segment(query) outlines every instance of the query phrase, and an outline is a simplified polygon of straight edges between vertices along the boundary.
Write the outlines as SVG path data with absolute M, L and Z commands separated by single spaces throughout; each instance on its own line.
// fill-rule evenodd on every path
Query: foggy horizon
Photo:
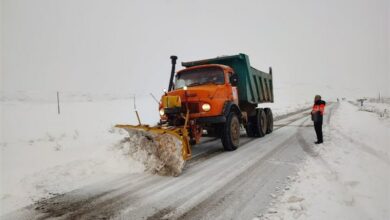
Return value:
M 12 1 L 4 0 L 1 4 L 1 81 L 2 91 L 49 91 L 114 92 L 144 95 L 154 94 L 158 97 L 167 86 L 171 67 L 169 57 L 174 54 L 179 57 L 176 70 L 181 70 L 181 62 L 242 53 L 248 54 L 252 66 L 267 73 L 269 65 L 273 67 L 275 101 L 284 100 L 292 96 L 296 99 L 311 99 L 316 93 L 328 98 L 347 97 L 377 97 L 380 92 L 384 96 L 390 96 L 388 87 L 390 71 L 389 50 L 390 27 L 389 2 L 385 0 L 371 1 L 301 1 L 292 3 L 285 1 L 276 2 L 256 1 L 237 2 L 213 1 L 186 2 L 173 0 L 157 2 L 147 1 L 50 1 L 46 0 L 32 1 Z

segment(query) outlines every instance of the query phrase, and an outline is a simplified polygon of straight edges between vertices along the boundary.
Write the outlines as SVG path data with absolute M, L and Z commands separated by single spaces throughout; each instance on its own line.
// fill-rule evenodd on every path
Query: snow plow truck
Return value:
M 273 116 L 270 108 L 258 108 L 259 103 L 272 103 L 274 99 L 273 92 L 272 70 L 271 66 L 268 73 L 250 67 L 249 56 L 241 54 L 187 62 L 182 62 L 183 69 L 175 73 L 176 56 L 171 56 L 172 67 L 168 87 L 162 96 L 159 104 L 160 122 L 154 126 L 144 125 L 139 121 L 139 125 L 116 125 L 116 127 L 126 129 L 131 136 L 135 133 L 141 134 L 144 140 L 129 139 L 142 148 L 146 148 L 147 153 L 160 161 L 159 165 L 154 167 L 154 172 L 166 174 L 179 175 L 184 167 L 185 161 L 191 158 L 191 146 L 198 144 L 204 135 L 217 137 L 221 139 L 224 150 L 233 151 L 239 147 L 240 141 L 240 128 L 245 128 L 247 137 L 260 138 L 273 131 Z

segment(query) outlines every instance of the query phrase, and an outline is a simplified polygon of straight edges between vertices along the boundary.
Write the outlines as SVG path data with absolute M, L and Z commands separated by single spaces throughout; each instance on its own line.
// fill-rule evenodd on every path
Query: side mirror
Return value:
M 231 75 L 229 80 L 230 80 L 231 85 L 233 86 L 237 86 L 239 79 L 238 80 L 238 75 L 234 73 L 234 74 Z

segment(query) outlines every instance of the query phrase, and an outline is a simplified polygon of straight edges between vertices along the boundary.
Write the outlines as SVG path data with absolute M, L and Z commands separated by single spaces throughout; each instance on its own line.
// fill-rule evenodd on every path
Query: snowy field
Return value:
M 390 128 L 389 117 L 382 114 L 390 109 L 390 103 L 370 101 L 364 103 L 365 107 L 361 108 L 356 102 L 342 102 L 332 116 L 328 126 L 324 128 L 324 144 L 315 146 L 313 154 L 308 156 L 306 161 L 296 176 L 286 177 L 289 183 L 285 186 L 283 195 L 275 199 L 268 211 L 254 219 L 375 219 L 390 219 L 390 152 L 389 148 L 390 138 Z
M 41 198 L 50 196 L 77 188 L 83 185 L 98 181 L 116 173 L 133 172 L 139 172 L 143 169 L 135 162 L 114 150 L 117 143 L 124 137 L 125 133 L 114 132 L 112 126 L 118 122 L 132 123 L 131 99 L 126 97 L 116 98 L 107 95 L 93 95 L 87 94 L 83 95 L 67 94 L 61 96 L 61 114 L 57 114 L 57 104 L 55 100 L 56 94 L 49 98 L 48 94 L 26 93 L 20 93 L 3 95 L 1 103 L 2 138 L 1 143 L 1 213 L 7 212 L 33 202 Z
M 125 123 L 136 124 L 132 95 L 114 94 L 96 94 L 60 93 L 60 115 L 57 111 L 56 92 L 49 93 L 35 92 L 18 92 L 16 93 L 3 93 L 0 102 L 2 138 L 0 142 L 1 152 L 1 175 L 0 214 L 4 214 L 32 203 L 43 198 L 47 198 L 124 173 L 130 173 L 143 172 L 144 168 L 141 164 L 130 158 L 120 142 L 128 134 L 112 127 L 118 123 Z M 136 104 L 141 116 L 142 123 L 154 124 L 158 119 L 157 105 L 150 95 L 136 95 Z M 283 102 L 267 105 L 272 107 L 275 117 L 309 107 L 309 102 L 298 103 Z
M 386 123 L 389 123 L 389 120 L 386 119 L 390 118 L 390 98 L 386 98 L 376 99 L 371 98 L 364 101 L 363 106 L 361 106 L 361 103 L 356 101 L 351 101 L 351 104 L 358 106 L 360 111 L 365 111 L 374 113 L 378 115 L 380 119 L 380 120 L 384 120 L 388 122 Z

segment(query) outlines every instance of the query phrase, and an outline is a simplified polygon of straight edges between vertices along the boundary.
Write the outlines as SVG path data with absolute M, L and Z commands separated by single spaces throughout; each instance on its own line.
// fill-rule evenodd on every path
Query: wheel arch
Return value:
M 229 113 L 233 111 L 234 112 L 236 113 L 240 121 L 241 124 L 242 122 L 242 113 L 238 105 L 237 106 L 234 102 L 230 101 L 226 101 L 228 102 L 225 102 L 223 109 L 223 113 L 225 117 L 227 117 Z

